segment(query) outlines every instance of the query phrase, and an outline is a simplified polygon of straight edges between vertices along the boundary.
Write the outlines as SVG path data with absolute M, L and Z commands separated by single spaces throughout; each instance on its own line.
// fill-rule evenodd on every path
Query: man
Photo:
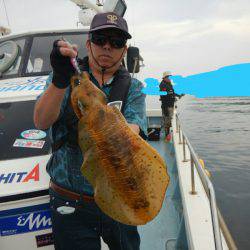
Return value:
M 71 59 L 77 56 L 76 47 L 70 45 L 65 41 L 55 41 L 50 57 L 53 70 L 53 77 L 48 79 L 47 88 L 37 101 L 34 113 L 34 121 L 37 128 L 44 129 L 51 127 L 51 133 L 53 145 L 53 154 L 47 165 L 47 171 L 51 177 L 50 192 L 52 215 L 52 225 L 55 242 L 55 249 L 76 250 L 100 249 L 100 236 L 111 250 L 135 250 L 139 249 L 140 239 L 136 227 L 122 224 L 105 215 L 97 206 L 93 198 L 93 188 L 81 174 L 80 169 L 84 158 L 77 143 L 77 126 L 78 120 L 74 113 L 69 100 L 71 91 L 69 84 L 71 76 L 76 72 L 71 63 Z M 122 89 L 129 82 L 129 87 L 122 99 L 123 103 L 122 112 L 130 126 L 135 132 L 146 131 L 145 96 L 141 91 L 143 85 L 137 79 L 132 79 L 121 63 L 127 50 L 126 40 L 131 38 L 126 21 L 114 13 L 110 12 L 95 15 L 90 27 L 89 36 L 86 45 L 88 56 L 82 60 L 79 60 L 81 69 L 89 73 L 90 80 L 106 94 L 109 99 L 113 90 L 117 89 L 114 95 L 119 95 L 118 88 Z
M 168 94 L 164 95 L 162 95 L 160 96 L 162 112 L 164 127 L 166 139 L 166 141 L 169 141 L 171 139 L 170 130 L 171 124 L 171 120 L 173 115 L 173 111 L 175 99 L 175 96 L 180 96 L 174 92 L 174 91 L 171 80 L 168 78 L 171 76 L 171 72 L 169 71 L 167 71 L 163 73 L 163 75 L 162 80 L 159 87 L 160 89 L 160 91 L 164 91 Z

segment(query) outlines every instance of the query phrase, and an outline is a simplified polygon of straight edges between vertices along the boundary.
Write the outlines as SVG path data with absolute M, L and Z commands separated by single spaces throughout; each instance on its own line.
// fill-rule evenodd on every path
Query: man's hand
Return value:
M 71 45 L 67 42 L 62 40 L 56 40 L 53 45 L 53 47 L 52 51 L 50 55 L 50 60 L 53 71 L 53 75 L 52 82 L 57 88 L 63 89 L 70 85 L 70 79 L 75 72 L 75 69 L 71 63 L 71 58 L 75 58 L 77 55 L 77 49 L 75 45 Z

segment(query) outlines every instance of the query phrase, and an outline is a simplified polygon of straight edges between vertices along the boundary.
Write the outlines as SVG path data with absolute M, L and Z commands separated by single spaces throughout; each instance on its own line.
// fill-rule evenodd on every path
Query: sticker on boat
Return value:
M 51 233 L 46 233 L 48 234 L 44 234 L 35 236 L 37 245 L 37 247 L 42 247 L 50 245 L 53 245 L 54 243 L 53 234 Z
M 35 165 L 35 166 L 30 172 L 26 171 L 16 172 L 12 172 L 2 173 L 0 176 L 0 184 L 8 184 L 13 183 L 28 182 L 31 180 L 35 181 L 39 181 L 39 163 Z
M 43 140 L 34 140 L 20 139 L 16 139 L 13 145 L 13 147 L 17 147 L 34 148 L 41 148 L 39 149 L 43 148 L 45 141 Z
M 46 132 L 45 132 L 41 130 L 33 129 L 29 129 L 31 130 L 26 130 L 21 133 L 21 136 L 26 139 L 28 139 L 37 140 L 42 139 L 46 137 Z
M 43 204 L 41 205 L 37 205 L 29 207 L 19 208 L 2 211 L 0 213 L 1 217 L 0 218 L 0 236 L 8 236 L 12 235 L 32 232 L 41 230 L 50 229 L 52 226 L 50 208 L 49 210 L 48 204 Z

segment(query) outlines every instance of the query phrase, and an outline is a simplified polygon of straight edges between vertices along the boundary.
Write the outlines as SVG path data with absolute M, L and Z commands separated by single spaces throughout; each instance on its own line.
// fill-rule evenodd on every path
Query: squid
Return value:
M 99 208 L 106 214 L 115 220 L 128 225 L 143 225 L 154 219 L 161 209 L 170 179 L 167 171 L 167 167 L 164 161 L 156 150 L 131 129 L 127 122 L 117 107 L 107 105 L 106 95 L 91 82 L 87 73 L 83 72 L 82 74 L 73 76 L 71 80 L 71 103 L 74 111 L 79 119 L 78 126 L 78 143 L 84 156 L 84 160 L 81 169 L 83 176 L 87 179 L 94 189 L 94 199 Z

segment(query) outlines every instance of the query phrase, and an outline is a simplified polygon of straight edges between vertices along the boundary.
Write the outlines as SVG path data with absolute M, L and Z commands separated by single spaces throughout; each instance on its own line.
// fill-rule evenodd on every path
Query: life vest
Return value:
M 129 73 L 125 68 L 126 67 L 121 66 L 116 72 L 113 80 L 111 83 L 111 88 L 110 93 L 108 98 L 108 103 L 116 101 L 121 101 L 122 103 L 121 109 L 121 113 L 124 114 L 124 109 L 126 104 L 128 92 L 131 84 L 131 77 Z M 71 93 L 71 88 L 70 93 L 68 98 L 66 107 L 65 112 L 63 116 L 67 129 L 68 133 L 63 137 L 57 141 L 52 144 L 52 150 L 53 152 L 57 150 L 65 143 L 71 147 L 78 147 L 78 118 L 75 113 L 72 107 L 70 99 Z M 85 59 L 79 61 L 80 65 L 80 70 L 89 72 L 88 63 L 88 57 L 83 58 Z M 55 130 L 58 125 L 59 121 L 52 126 Z

